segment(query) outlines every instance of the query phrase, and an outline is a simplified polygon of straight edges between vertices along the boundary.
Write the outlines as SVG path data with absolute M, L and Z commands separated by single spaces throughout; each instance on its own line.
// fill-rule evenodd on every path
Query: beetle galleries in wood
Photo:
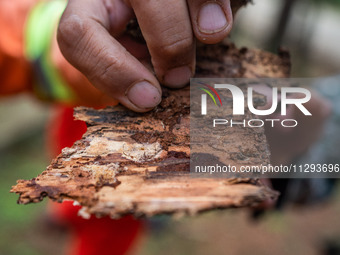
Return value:
M 40 201 L 46 196 L 55 201 L 71 199 L 83 205 L 82 215 L 87 216 L 93 213 L 99 216 L 108 215 L 114 218 L 131 213 L 137 216 L 145 215 L 150 216 L 163 213 L 174 214 L 194 214 L 198 212 L 220 208 L 253 206 L 267 199 L 276 197 L 277 193 L 266 187 L 256 180 L 244 179 L 191 178 L 188 173 L 190 156 L 190 138 L 189 134 L 190 122 L 189 88 L 178 90 L 163 89 L 163 102 L 152 111 L 147 113 L 134 113 L 120 106 L 98 110 L 82 107 L 75 109 L 75 117 L 86 122 L 88 126 L 86 134 L 70 148 L 65 148 L 40 176 L 31 180 L 19 180 L 11 191 L 20 195 L 18 202 L 23 204 Z M 289 56 L 285 51 L 278 56 L 263 51 L 243 48 L 238 50 L 233 44 L 227 42 L 217 45 L 199 45 L 197 52 L 197 77 L 288 77 L 290 69 Z M 234 165 L 259 163 L 259 159 L 264 162 L 269 161 L 269 152 L 263 128 L 256 129 L 228 129 L 225 134 L 226 139 L 231 140 L 234 146 L 226 146 L 224 153 L 226 159 Z
M 149 113 L 134 113 L 120 106 L 98 110 L 82 107 L 75 109 L 75 118 L 86 122 L 88 126 L 86 134 L 70 148 L 65 148 L 59 156 L 55 158 L 43 173 L 31 180 L 20 180 L 10 191 L 19 194 L 18 203 L 24 204 L 41 201 L 45 197 L 61 202 L 66 199 L 71 199 L 83 206 L 80 214 L 85 217 L 94 214 L 98 216 L 109 215 L 114 219 L 126 214 L 150 216 L 163 213 L 182 215 L 220 208 L 252 206 L 277 196 L 276 192 L 264 186 L 258 180 L 244 179 L 191 178 L 189 174 L 190 146 L 190 106 L 189 88 L 179 90 L 163 89 L 163 99 L 160 105 Z M 221 77 L 240 78 L 269 77 L 288 77 L 290 70 L 289 54 L 283 51 L 278 56 L 258 50 L 242 48 L 238 49 L 231 43 L 225 42 L 217 45 L 197 45 L 197 60 L 196 77 Z M 225 159 L 236 165 L 258 163 L 259 159 L 267 163 L 269 159 L 269 152 L 263 128 L 257 129 L 231 129 L 225 133 L 225 138 L 232 142 L 234 146 L 226 146 L 224 152 Z M 134 21 L 129 24 L 128 31 L 134 39 L 143 41 L 137 23 Z M 238 8 L 250 1 L 248 0 L 231 0 L 234 15 Z

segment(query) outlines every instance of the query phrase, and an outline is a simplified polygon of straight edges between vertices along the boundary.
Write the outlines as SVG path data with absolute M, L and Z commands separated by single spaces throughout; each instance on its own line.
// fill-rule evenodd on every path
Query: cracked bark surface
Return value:
M 61 202 L 66 199 L 71 199 L 82 205 L 81 216 L 88 217 L 91 213 L 98 216 L 109 215 L 114 218 L 127 214 L 150 216 L 163 213 L 192 215 L 204 211 L 221 208 L 253 206 L 269 198 L 275 198 L 278 194 L 274 191 L 262 185 L 259 181 L 250 179 L 231 179 L 191 178 L 188 173 L 190 156 L 189 115 L 190 108 L 188 88 L 180 90 L 164 90 L 162 103 L 154 110 L 148 113 L 134 113 L 121 106 L 111 107 L 101 110 L 80 107 L 75 109 L 75 118 L 86 122 L 88 126 L 86 134 L 70 148 L 65 148 L 62 152 L 47 168 L 42 174 L 31 180 L 19 180 L 11 191 L 19 194 L 18 203 L 23 204 L 39 202 L 45 197 Z M 284 52 L 279 56 L 258 50 L 238 49 L 232 44 L 225 43 L 214 46 L 199 46 L 197 57 L 197 77 L 288 77 L 290 68 L 289 55 Z M 241 151 L 251 150 L 247 158 L 247 163 L 257 165 L 259 154 L 264 162 L 269 162 L 269 152 L 263 129 L 232 129 L 227 135 L 235 144 L 233 148 L 227 147 L 224 153 L 232 164 L 244 164 L 242 157 L 230 157 L 236 148 Z

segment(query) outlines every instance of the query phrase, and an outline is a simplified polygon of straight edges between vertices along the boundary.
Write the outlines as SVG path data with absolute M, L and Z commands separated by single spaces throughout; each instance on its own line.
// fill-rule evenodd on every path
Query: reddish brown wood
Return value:
M 164 90 L 163 102 L 155 110 L 143 114 L 131 112 L 120 106 L 97 110 L 82 107 L 75 109 L 75 117 L 86 122 L 88 126 L 88 132 L 70 148 L 65 148 L 40 176 L 31 180 L 20 180 L 10 191 L 19 194 L 18 203 L 24 204 L 41 201 L 45 197 L 60 202 L 69 198 L 84 206 L 80 213 L 85 217 L 93 213 L 100 216 L 109 215 L 115 218 L 127 214 L 152 216 L 160 213 L 189 214 L 219 208 L 253 206 L 267 199 L 276 197 L 277 193 L 266 187 L 256 180 L 244 179 L 191 178 L 188 173 L 190 147 L 189 130 L 189 90 Z M 257 50 L 237 49 L 233 44 L 226 43 L 216 46 L 199 46 L 197 60 L 197 77 L 288 77 L 290 68 L 289 57 L 286 52 L 279 56 Z M 233 129 L 227 135 L 235 144 L 234 148 L 226 148 L 226 155 L 233 164 L 243 164 L 242 160 L 237 157 L 230 157 L 231 153 L 238 153 L 235 148 L 241 152 L 245 150 L 250 151 L 247 162 L 257 164 L 260 155 L 262 162 L 269 162 L 269 151 L 263 129 L 254 130 L 248 129 Z

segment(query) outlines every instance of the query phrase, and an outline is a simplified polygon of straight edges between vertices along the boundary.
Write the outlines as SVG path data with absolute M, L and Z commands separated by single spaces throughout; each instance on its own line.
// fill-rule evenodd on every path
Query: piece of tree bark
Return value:
M 244 179 L 191 178 L 189 173 L 190 147 L 189 124 L 189 88 L 179 90 L 163 90 L 163 102 L 154 110 L 148 113 L 134 113 L 121 106 L 111 107 L 101 110 L 80 107 L 75 109 L 75 118 L 86 122 L 88 126 L 86 134 L 70 148 L 65 148 L 62 152 L 41 175 L 31 180 L 19 180 L 11 191 L 20 195 L 18 203 L 23 204 L 40 201 L 45 197 L 61 202 L 66 199 L 71 199 L 83 206 L 80 214 L 84 217 L 94 214 L 99 216 L 108 215 L 114 218 L 129 214 L 150 216 L 163 213 L 188 214 L 219 208 L 253 206 L 267 199 L 275 198 L 278 194 L 255 180 Z M 287 77 L 290 69 L 289 56 L 285 53 L 279 56 L 257 50 L 237 49 L 233 44 L 225 43 L 215 46 L 200 46 L 197 55 L 197 77 Z M 236 143 L 233 147 L 243 151 L 254 151 L 247 157 L 248 163 L 258 163 L 258 156 L 264 162 L 269 162 L 269 152 L 263 129 L 234 129 L 227 137 Z M 230 157 L 234 151 L 225 150 L 232 164 L 243 164 L 242 157 Z

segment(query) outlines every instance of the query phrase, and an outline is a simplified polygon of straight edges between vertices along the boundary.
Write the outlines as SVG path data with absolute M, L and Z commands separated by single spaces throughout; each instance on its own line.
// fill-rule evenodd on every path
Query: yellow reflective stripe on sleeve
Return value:
M 56 27 L 62 13 L 66 7 L 67 1 L 63 0 L 52 0 L 50 1 L 41 1 L 33 8 L 29 16 L 26 24 L 25 39 L 25 53 L 27 58 L 32 62 L 37 78 L 37 83 L 35 87 L 36 92 L 44 99 L 69 103 L 73 101 L 74 95 L 57 71 L 51 60 L 50 54 L 52 38 L 54 36 Z

